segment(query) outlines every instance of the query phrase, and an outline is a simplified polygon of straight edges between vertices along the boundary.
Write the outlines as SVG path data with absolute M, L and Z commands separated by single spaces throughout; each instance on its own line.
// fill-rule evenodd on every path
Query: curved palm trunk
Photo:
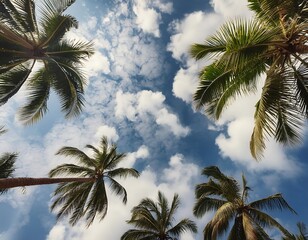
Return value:
M 96 178 L 27 178 L 24 177 L 20 178 L 12 178 L 0 179 L 0 189 L 5 189 L 10 188 L 21 187 L 37 185 L 41 185 L 52 184 L 70 182 L 94 182 Z

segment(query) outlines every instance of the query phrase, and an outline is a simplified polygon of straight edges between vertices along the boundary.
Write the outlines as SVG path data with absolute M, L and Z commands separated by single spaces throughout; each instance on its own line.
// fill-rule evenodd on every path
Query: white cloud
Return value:
M 100 73 L 109 74 L 110 72 L 110 63 L 107 57 L 102 54 L 99 50 L 96 50 L 94 54 L 90 57 L 88 61 L 86 61 L 84 65 L 88 77 L 94 77 L 92 76 L 98 77 Z
M 205 37 L 213 33 L 223 21 L 220 15 L 211 13 L 206 13 L 199 11 L 186 15 L 183 20 L 175 20 L 170 26 L 170 30 L 175 33 L 170 37 L 170 42 L 167 47 L 168 51 L 171 51 L 174 59 L 185 62 L 188 56 L 190 46 L 194 43 L 200 42 L 202 43 L 204 41 Z
M 137 5 L 133 7 L 134 13 L 135 13 L 137 17 L 136 22 L 137 24 L 144 32 L 153 34 L 156 37 L 160 37 L 159 24 L 161 20 L 161 16 L 158 12 L 153 9 L 144 8 L 142 5 Z
M 49 233 L 47 237 L 47 240 L 65 240 L 64 236 L 65 236 L 66 227 L 63 225 L 55 225 Z
M 173 86 L 172 90 L 174 95 L 175 96 L 179 98 L 188 103 L 192 103 L 192 97 L 194 93 L 197 88 L 199 80 L 198 79 L 197 68 L 197 64 L 196 64 L 186 69 L 181 68 L 177 73 L 175 77 L 174 78 Z
M 215 12 L 222 15 L 223 17 L 228 19 L 236 17 L 250 17 L 252 16 L 252 12 L 248 10 L 247 4 L 248 4 L 247 0 L 212 0 L 211 3 L 211 4 L 213 7 Z
M 190 131 L 188 127 L 183 127 L 179 122 L 178 117 L 174 114 L 169 112 L 166 107 L 164 103 L 165 98 L 163 94 L 159 92 L 154 92 L 145 90 L 137 93 L 137 94 L 118 92 L 116 96 L 116 116 L 121 119 L 125 117 L 131 121 L 136 122 L 143 122 L 147 121 L 152 118 L 157 124 L 161 126 L 166 127 L 165 129 L 172 132 L 175 136 L 180 137 L 186 136 Z
M 115 128 L 114 127 L 110 127 L 106 125 L 102 125 L 104 126 L 100 126 L 97 130 L 96 134 L 95 135 L 96 138 L 99 139 L 103 136 L 106 136 L 109 141 L 116 142 L 119 138 L 118 134 L 117 133 Z
M 144 159 L 149 157 L 149 150 L 147 146 L 143 145 L 139 147 L 139 148 L 136 152 L 128 153 L 124 162 L 122 163 L 126 165 L 126 167 L 132 167 L 135 163 L 137 159 Z
M 153 1 L 145 0 L 134 0 L 133 10 L 136 16 L 136 23 L 140 29 L 141 29 L 146 33 L 152 34 L 156 37 L 160 36 L 159 24 L 160 25 L 162 17 L 160 11 L 163 13 L 168 13 L 169 15 L 172 11 L 172 3 L 164 3 L 158 0 Z

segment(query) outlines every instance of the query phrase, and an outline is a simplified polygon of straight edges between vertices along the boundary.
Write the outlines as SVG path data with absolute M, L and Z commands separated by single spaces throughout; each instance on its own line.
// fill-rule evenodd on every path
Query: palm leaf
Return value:
M 47 69 L 43 68 L 36 72 L 30 80 L 28 87 L 30 93 L 27 98 L 28 102 L 24 106 L 19 109 L 19 119 L 25 123 L 30 124 L 36 122 L 42 118 L 48 110 L 47 106 L 47 102 L 49 97 L 50 85 L 49 81 L 46 81 L 46 79 L 50 78 L 51 73 Z
M 183 219 L 177 224 L 173 227 L 167 231 L 167 235 L 169 236 L 178 237 L 183 233 L 187 231 L 189 231 L 195 233 L 197 232 L 197 225 L 191 220 L 186 218 L 184 219 Z
M 157 237 L 157 233 L 148 230 L 130 229 L 121 236 L 121 240 L 156 240 L 158 236 Z
M 292 86 L 288 79 L 289 75 L 286 69 L 281 69 L 272 67 L 269 71 L 262 91 L 261 98 L 256 106 L 255 119 L 255 124 L 250 143 L 250 147 L 253 158 L 259 159 L 262 155 L 265 145 L 264 140 L 271 135 L 275 135 L 276 140 L 285 143 L 294 143 L 300 141 L 299 130 L 302 122 L 298 113 L 300 113 L 295 106 L 294 99 L 292 96 Z
M 80 177 L 93 177 L 94 179 L 95 172 L 91 169 L 73 164 L 62 164 L 53 169 L 49 172 L 49 176 L 52 177 L 58 176 L 61 175 L 74 175 Z
M 218 209 L 226 203 L 227 203 L 225 200 L 217 199 L 206 197 L 202 197 L 198 199 L 197 200 L 194 206 L 193 211 L 194 215 L 199 218 L 203 216 L 206 212 L 216 210 Z
M 67 15 L 51 15 L 53 16 L 46 15 L 42 15 L 41 24 L 42 28 L 39 41 L 40 42 L 39 46 L 40 48 L 44 47 L 45 49 L 48 45 L 52 45 L 55 43 L 59 42 L 64 36 L 64 34 L 72 28 L 77 28 L 78 24 L 77 25 L 77 21 L 73 16 Z
M 77 159 L 80 163 L 88 167 L 95 167 L 97 166 L 93 163 L 96 162 L 92 159 L 85 153 L 77 148 L 73 147 L 62 147 L 56 154 L 56 155 L 60 155 L 68 157 L 73 157 Z
M 288 210 L 291 212 L 296 214 L 295 210 L 289 206 L 289 205 L 282 196 L 282 194 L 278 193 L 256 201 L 254 201 L 248 204 L 248 206 L 262 210 L 276 210 L 274 209 L 281 210 Z
M 249 214 L 253 220 L 255 222 L 262 227 L 270 227 L 268 228 L 274 227 L 278 229 L 286 236 L 291 236 L 291 234 L 277 221 L 269 215 L 254 208 L 253 209 L 249 209 Z
M 108 205 L 108 200 L 104 183 L 101 183 L 101 180 L 97 181 L 96 181 L 94 185 L 85 210 L 86 212 L 87 226 L 90 226 L 94 220 L 96 215 L 98 215 L 101 221 L 102 220 L 103 220 L 107 213 Z
M 110 183 L 110 187 L 113 192 L 117 195 L 121 197 L 122 197 L 122 201 L 125 205 L 127 202 L 127 193 L 125 189 L 122 185 L 112 178 L 109 178 Z
M 106 170 L 106 175 L 111 178 L 117 177 L 121 177 L 125 178 L 129 176 L 131 176 L 136 178 L 140 176 L 139 172 L 136 170 L 132 168 L 118 168 L 113 170 L 107 171 Z
M 30 69 L 27 68 L 23 66 L 18 67 L 14 68 L 8 72 L 5 72 L 7 73 L 1 75 L 0 84 L 0 105 L 5 103 L 14 95 L 15 95 L 27 79 L 30 74 L 34 64 L 34 62 Z
M 13 176 L 13 172 L 15 171 L 15 165 L 14 167 L 17 157 L 17 153 L 5 153 L 0 156 L 0 179 L 3 178 L 9 178 Z M 6 192 L 7 192 L 8 189 L 0 189 L 0 195 Z
M 308 67 L 304 65 L 306 64 L 302 64 L 298 67 L 299 68 L 294 70 L 294 77 L 296 81 L 297 88 L 296 95 L 298 105 L 301 110 L 302 113 L 306 115 L 306 118 L 308 118 Z
M 78 69 L 65 63 L 61 62 L 53 62 L 49 61 L 48 64 L 49 71 L 53 72 L 53 77 L 52 86 L 56 91 L 60 98 L 61 105 L 61 109 L 65 114 L 67 118 L 78 115 L 81 111 L 84 104 L 84 100 L 83 95 L 84 92 L 83 87 L 84 81 L 84 77 L 78 70 Z

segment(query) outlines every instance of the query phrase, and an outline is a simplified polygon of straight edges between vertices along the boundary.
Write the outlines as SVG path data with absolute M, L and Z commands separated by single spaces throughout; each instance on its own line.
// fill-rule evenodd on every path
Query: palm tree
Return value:
M 308 45 L 307 27 L 308 23 L 308 2 L 304 0 L 248 0 L 250 9 L 255 12 L 255 18 L 248 21 L 239 19 L 225 23 L 217 33 L 206 39 L 204 44 L 194 44 L 191 48 L 191 55 L 197 60 L 207 57 L 214 59 L 210 65 L 204 67 L 200 74 L 199 86 L 194 95 L 194 102 L 197 109 L 203 108 L 210 118 L 219 119 L 223 111 L 233 99 L 241 95 L 256 91 L 261 73 L 266 75 L 260 99 L 256 104 L 254 129 L 251 137 L 250 148 L 253 158 L 260 159 L 265 148 L 265 138 L 274 137 L 276 141 L 286 144 L 294 144 L 301 140 L 301 128 L 308 115 L 308 65 L 307 61 Z
M 132 216 L 128 223 L 133 225 L 137 228 L 126 231 L 121 238 L 121 240 L 177 240 L 178 238 L 183 232 L 188 231 L 195 233 L 197 232 L 197 227 L 194 222 L 187 218 L 183 219 L 175 225 L 173 224 L 175 212 L 178 208 L 180 203 L 179 196 L 175 194 L 172 201 L 171 206 L 168 205 L 168 201 L 164 195 L 159 191 L 158 194 L 158 202 L 156 203 L 152 200 L 148 198 L 143 199 L 137 206 L 132 209 Z
M 11 178 L 13 175 L 14 170 L 15 172 L 15 168 L 14 166 L 17 156 L 17 154 L 15 153 L 5 153 L 0 156 L 0 179 L 4 179 Z M 0 187 L 0 195 L 6 192 L 8 190 L 6 189 L 1 189 Z
M 204 240 L 215 240 L 226 232 L 229 228 L 231 221 L 234 221 L 228 236 L 228 240 L 268 240 L 270 238 L 263 228 L 265 227 L 276 228 L 282 232 L 286 236 L 292 236 L 281 224 L 279 224 L 276 220 L 262 210 L 283 210 L 285 209 L 295 213 L 295 212 L 284 199 L 281 194 L 275 194 L 262 199 L 247 203 L 250 189 L 243 174 L 242 178 L 243 184 L 242 190 L 237 181 L 230 177 L 225 175 L 215 166 L 203 168 L 202 174 L 210 178 L 208 182 L 197 185 L 195 190 L 196 202 L 193 209 L 193 212 L 196 217 L 201 217 L 209 211 L 216 211 L 212 219 L 204 228 Z
M 5 103 L 18 92 L 25 82 L 29 91 L 26 104 L 21 108 L 19 113 L 20 119 L 26 123 L 32 123 L 41 119 L 47 110 L 47 101 L 49 97 L 51 89 L 55 90 L 61 101 L 61 109 L 65 114 L 66 117 L 77 115 L 82 110 L 85 77 L 81 70 L 82 61 L 89 57 L 93 52 L 92 43 L 70 40 L 65 37 L 65 33 L 74 27 L 77 28 L 78 21 L 72 16 L 62 13 L 76 0 L 43 0 L 40 10 L 40 25 L 39 27 L 36 18 L 35 4 L 33 0 L 4 0 L 0 2 L 0 51 L 1 55 L 0 64 L 0 105 Z M 37 62 L 41 63 L 36 72 L 31 74 Z
M 308 234 L 305 224 L 301 222 L 300 222 L 296 224 L 298 225 L 297 226 L 299 230 L 299 234 L 290 236 L 285 236 L 281 239 L 284 240 L 308 240 Z
M 105 184 L 109 183 L 112 191 L 122 198 L 123 203 L 127 203 L 127 193 L 125 189 L 119 182 L 114 179 L 117 177 L 126 177 L 128 176 L 139 177 L 139 172 L 132 168 L 116 168 L 119 163 L 124 160 L 126 155 L 122 153 L 117 153 L 117 148 L 115 144 L 109 145 L 106 137 L 102 137 L 99 149 L 91 145 L 85 146 L 94 152 L 93 158 L 77 148 L 71 147 L 63 147 L 56 154 L 61 155 L 74 157 L 79 161 L 80 165 L 70 164 L 63 164 L 58 166 L 49 172 L 50 178 L 18 178 L 0 179 L 0 189 L 38 185 L 60 183 L 53 194 L 54 200 L 51 207 L 52 210 L 58 211 L 57 216 L 58 219 L 65 216 L 70 215 L 70 222 L 73 226 L 85 215 L 88 227 L 93 222 L 96 215 L 100 215 L 100 221 L 104 218 L 107 212 L 108 205 L 108 201 Z M 60 175 L 69 175 L 74 177 L 53 178 Z

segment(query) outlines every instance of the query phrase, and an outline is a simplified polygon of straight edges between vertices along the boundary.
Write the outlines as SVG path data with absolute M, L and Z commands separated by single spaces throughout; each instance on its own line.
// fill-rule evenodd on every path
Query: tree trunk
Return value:
M 39 185 L 52 184 L 70 182 L 94 182 L 96 178 L 8 178 L 4 179 L 0 179 L 0 189 L 5 189 L 9 188 L 22 187 L 35 185 Z

